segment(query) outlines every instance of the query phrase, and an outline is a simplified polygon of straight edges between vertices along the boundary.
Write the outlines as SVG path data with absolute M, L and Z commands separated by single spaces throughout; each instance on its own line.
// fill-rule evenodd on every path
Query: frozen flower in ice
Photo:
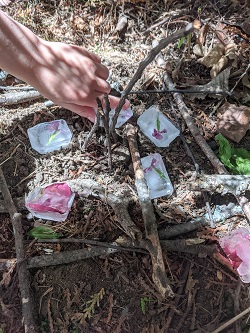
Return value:
M 154 171 L 153 170 L 158 173 L 160 177 L 165 179 L 168 180 L 170 179 L 167 177 L 166 176 L 160 169 L 156 167 L 159 163 L 159 161 L 155 158 L 153 158 L 151 162 L 151 165 L 143 170 L 145 174 L 146 173 L 150 171 Z
M 156 129 L 154 129 L 154 133 L 153 131 L 152 136 L 156 138 L 157 140 L 161 140 L 163 138 L 162 133 L 167 133 L 167 130 L 166 129 L 160 130 L 160 124 L 159 115 L 158 113 L 156 120 Z
M 151 165 L 143 170 L 145 173 L 151 171 L 152 171 L 152 170 L 158 163 L 157 159 L 153 158 L 151 162 Z
M 52 121 L 51 123 L 47 124 L 46 129 L 52 132 L 53 132 L 50 137 L 48 141 L 47 145 L 51 143 L 52 142 L 59 131 L 60 121 Z
M 68 204 L 71 199 L 73 194 L 69 186 L 65 183 L 54 183 L 42 189 L 29 199 L 29 196 L 26 201 L 26 207 L 31 210 L 39 213 L 44 212 L 55 212 L 60 214 L 64 214 L 69 208 Z
M 164 129 L 161 131 L 157 131 L 155 128 L 154 131 L 152 134 L 152 136 L 156 138 L 157 140 L 161 140 L 163 137 L 161 133 L 167 133 L 167 131 L 168 130 Z
M 246 283 L 250 283 L 250 234 L 248 230 L 244 228 L 240 228 L 233 231 L 230 235 L 222 237 L 219 241 L 221 246 L 231 263 L 234 269 L 236 269 L 242 281 Z

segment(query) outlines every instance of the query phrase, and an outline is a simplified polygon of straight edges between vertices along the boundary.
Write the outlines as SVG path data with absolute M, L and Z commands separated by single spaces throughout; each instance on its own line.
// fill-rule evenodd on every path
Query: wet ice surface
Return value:
M 150 200 L 152 199 L 172 194 L 174 189 L 170 180 L 164 164 L 161 155 L 157 153 L 145 157 L 141 159 L 142 166 L 147 184 L 149 191 Z
M 27 131 L 32 148 L 41 154 L 45 154 L 52 151 L 67 147 L 71 140 L 72 134 L 65 120 L 61 119 L 59 120 L 55 120 L 51 122 L 47 122 L 41 123 L 33 127 L 28 129 Z
M 158 147 L 168 147 L 171 142 L 181 133 L 164 114 L 159 110 L 158 106 L 154 105 L 147 109 L 138 119 L 137 123 L 144 134 L 146 136 Z

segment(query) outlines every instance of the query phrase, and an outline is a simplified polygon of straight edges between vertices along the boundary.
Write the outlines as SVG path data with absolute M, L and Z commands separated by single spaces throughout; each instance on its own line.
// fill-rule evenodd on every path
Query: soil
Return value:
M 148 254 L 131 251 L 119 251 L 63 265 L 44 267 L 30 270 L 30 286 L 34 303 L 34 313 L 40 332 L 133 333 L 195 333 L 212 332 L 221 325 L 249 307 L 249 285 L 242 283 L 237 274 L 217 261 L 213 256 L 174 251 L 163 252 L 168 281 L 175 294 L 174 298 L 165 300 L 161 298 L 152 279 L 152 262 Z M 112 143 L 113 162 L 111 172 L 108 165 L 104 128 L 99 128 L 89 143 L 86 150 L 82 150 L 82 145 L 92 126 L 89 121 L 58 106 L 47 108 L 42 99 L 1 108 L 0 162 L 10 191 L 15 203 L 20 197 L 22 203 L 17 206 L 23 217 L 24 238 L 27 257 L 90 248 L 94 245 L 79 243 L 35 243 L 27 234 L 32 227 L 46 224 L 65 238 L 93 240 L 110 244 L 125 235 L 117 220 L 116 213 L 110 206 L 98 199 L 76 196 L 67 220 L 60 223 L 36 219 L 27 219 L 28 210 L 23 206 L 23 197 L 32 189 L 49 183 L 90 178 L 111 192 L 122 193 L 124 188 L 136 198 L 129 206 L 129 214 L 136 225 L 144 235 L 144 223 L 136 191 L 133 168 L 124 128 L 118 129 L 119 141 Z M 242 21 L 249 16 L 248 2 L 232 1 L 210 1 L 205 4 L 199 1 L 170 2 L 160 1 L 63 1 L 59 4 L 54 1 L 30 1 L 14 2 L 3 9 L 44 38 L 80 45 L 99 54 L 112 73 L 110 80 L 125 88 L 138 66 L 151 48 L 151 40 L 161 38 L 199 17 L 210 20 L 214 24 L 223 18 L 231 22 Z M 173 196 L 153 199 L 158 228 L 185 223 L 207 213 L 203 194 L 189 190 L 187 182 L 193 179 L 196 169 L 180 137 L 176 139 L 166 148 L 158 148 L 138 130 L 138 145 L 141 158 L 157 151 L 161 155 L 174 188 Z M 136 126 L 137 117 L 148 107 L 155 104 L 179 127 L 202 173 L 209 174 L 216 173 L 212 165 L 193 138 L 180 115 L 177 106 L 169 95 L 143 93 L 129 96 L 134 115 L 129 121 Z M 0 287 L 0 333 L 24 333 L 18 284 L 17 268 L 6 272 L 0 271 L 1 282 Z M 32 149 L 27 134 L 27 129 L 38 123 L 64 118 L 74 135 L 68 148 L 41 155 Z M 167 70 L 178 70 L 174 80 L 178 88 L 194 84 L 205 84 L 211 80 L 208 69 L 198 63 L 194 57 L 188 58 L 188 42 L 180 46 L 175 43 L 162 52 L 167 62 Z M 184 101 L 191 111 L 195 123 L 216 154 L 218 149 L 214 139 L 216 132 L 216 109 L 226 98 L 209 98 L 192 100 L 184 95 Z M 237 215 L 222 221 L 215 228 L 205 227 L 171 239 L 199 239 L 205 245 L 218 244 L 219 237 L 240 226 L 249 227 L 245 215 Z M 13 230 L 7 210 L 3 208 L 1 212 L 0 259 L 12 259 L 16 256 Z M 162 89 L 162 70 L 151 63 L 132 90 Z M 222 331 L 229 333 L 248 332 L 249 325 L 246 315 Z M 226 31 L 240 49 L 248 38 L 240 29 L 229 26 Z M 124 36 L 119 36 L 115 29 L 119 15 L 124 10 L 130 23 Z M 212 208 L 218 203 L 235 202 L 234 197 L 208 193 L 207 200 Z M 249 62 L 249 48 L 244 48 L 239 66 Z M 19 82 L 9 75 L 3 84 L 20 86 Z M 167 17 L 171 17 L 166 23 L 145 31 Z M 248 147 L 249 137 L 248 133 L 240 146 Z M 229 85 L 234 86 L 235 82 L 233 78 Z M 233 97 L 228 99 L 231 103 L 235 102 Z M 84 315 L 89 308 L 89 316 Z M 178 62 L 185 55 L 185 60 Z M 93 305 L 92 313 L 89 305 Z

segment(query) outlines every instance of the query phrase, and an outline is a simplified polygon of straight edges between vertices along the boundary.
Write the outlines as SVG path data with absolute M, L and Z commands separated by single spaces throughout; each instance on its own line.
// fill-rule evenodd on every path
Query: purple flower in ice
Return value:
M 159 165 L 159 161 L 155 158 L 153 158 L 151 162 L 151 165 L 143 170 L 145 172 L 143 173 L 151 172 L 153 170 L 162 178 L 167 179 L 165 180 L 169 180 L 167 176 L 158 168 L 157 167 L 158 163 Z
M 54 131 L 58 131 L 59 129 L 60 122 L 58 121 L 52 121 L 51 123 L 47 124 L 46 129 L 47 127 L 47 130 L 54 132 Z
M 156 138 L 158 140 L 160 140 L 164 137 L 160 134 L 163 133 L 167 133 L 167 130 L 166 129 L 160 130 L 160 126 L 159 113 L 158 114 L 156 120 L 156 129 L 154 129 L 154 133 L 153 131 L 152 136 Z
M 145 173 L 153 170 L 153 168 L 155 168 L 158 163 L 157 159 L 153 158 L 151 162 L 151 165 L 143 170 Z
M 56 135 L 59 131 L 60 121 L 54 121 L 46 125 L 46 129 L 52 132 L 53 132 L 50 137 L 48 142 L 47 145 L 51 143 L 54 139 Z
M 167 131 L 168 130 L 164 129 L 161 131 L 157 131 L 155 128 L 154 131 L 152 134 L 152 136 L 156 138 L 158 140 L 160 140 L 164 137 L 160 134 L 163 133 L 167 133 Z

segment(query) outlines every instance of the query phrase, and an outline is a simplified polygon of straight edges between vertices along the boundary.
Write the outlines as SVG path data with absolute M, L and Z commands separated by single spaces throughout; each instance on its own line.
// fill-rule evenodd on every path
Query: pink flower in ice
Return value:
M 69 201 L 72 197 L 73 194 L 69 186 L 65 183 L 56 183 L 49 185 L 41 190 L 38 195 L 34 197 L 26 202 L 26 206 L 27 208 L 37 212 L 55 212 L 63 214 L 69 209 L 68 205 Z
M 163 137 L 161 133 L 167 133 L 167 131 L 168 130 L 164 129 L 161 131 L 157 131 L 155 128 L 154 131 L 152 134 L 152 136 L 156 138 L 157 140 L 161 140 Z
M 222 237 L 219 241 L 222 248 L 229 259 L 234 269 L 237 269 L 238 274 L 239 274 L 242 281 L 248 283 L 250 282 L 250 234 L 248 230 L 244 228 L 240 228 L 233 231 L 230 235 Z
M 154 169 L 158 163 L 157 159 L 153 158 L 151 162 L 151 165 L 143 170 L 145 173 L 151 171 L 152 171 L 153 167 Z
M 54 131 L 58 131 L 59 129 L 60 121 L 52 121 L 51 123 L 47 124 L 46 129 L 47 127 L 47 130 L 54 132 Z

